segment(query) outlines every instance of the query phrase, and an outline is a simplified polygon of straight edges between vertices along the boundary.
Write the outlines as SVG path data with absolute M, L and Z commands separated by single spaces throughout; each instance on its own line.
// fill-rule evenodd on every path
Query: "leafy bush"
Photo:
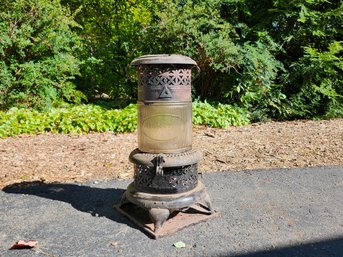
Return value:
M 342 100 L 343 90 L 342 71 L 343 67 L 342 42 L 342 34 L 343 18 L 342 14 L 343 6 L 343 1 L 313 0 L 305 1 L 301 0 L 287 1 L 269 1 L 265 0 L 261 1 L 254 0 L 249 2 L 249 6 L 253 7 L 256 15 L 252 16 L 258 21 L 255 26 L 267 30 L 275 42 L 282 47 L 276 56 L 283 64 L 285 72 L 278 75 L 278 82 L 282 89 L 281 90 L 286 98 L 283 118 L 342 117 L 343 102 Z
M 292 69 L 294 73 L 295 77 L 299 79 L 298 90 L 291 95 L 290 100 L 294 110 L 294 116 L 309 118 L 317 116 L 332 117 L 343 117 L 342 113 L 343 107 L 343 81 L 342 77 L 343 71 L 343 57 L 342 59 L 343 47 L 342 42 L 335 41 L 328 45 L 328 50 L 321 51 L 315 48 L 309 47 L 304 47 L 304 56 L 300 58 L 298 62 L 294 63 Z
M 136 105 L 130 105 L 121 110 L 106 110 L 100 107 L 92 105 L 82 105 L 66 108 L 52 108 L 51 110 L 44 112 L 33 110 L 13 108 L 6 112 L 0 112 L 0 137 L 12 136 L 25 133 L 30 134 L 47 132 L 58 133 L 86 133 L 91 131 L 102 132 L 106 131 L 123 132 L 130 132 L 136 130 L 137 120 Z
M 135 104 L 132 104 L 121 110 L 113 109 L 108 110 L 98 106 L 92 105 L 69 106 L 68 108 L 53 108 L 49 111 L 41 112 L 34 110 L 13 108 L 6 112 L 0 112 L 0 137 L 7 137 L 25 133 L 30 134 L 49 132 L 56 133 L 85 133 L 93 131 L 98 132 L 112 131 L 121 133 L 134 131 L 137 127 L 137 112 Z M 245 110 L 227 105 L 218 104 L 217 106 L 212 106 L 208 103 L 203 103 L 196 101 L 193 106 L 193 123 L 198 125 L 202 124 L 221 128 L 233 125 L 244 125 L 249 123 L 249 118 Z
M 236 1 L 219 1 L 213 0 L 201 1 L 182 0 L 165 3 L 158 13 L 159 21 L 148 28 L 146 36 L 142 38 L 148 42 L 144 44 L 143 51 L 147 53 L 151 52 L 170 53 L 178 53 L 190 56 L 197 62 L 201 70 L 199 76 L 194 80 L 195 96 L 199 96 L 201 100 L 210 99 L 239 106 L 253 112 L 259 110 L 263 110 L 265 116 L 280 116 L 285 114 L 285 96 L 282 92 L 282 87 L 277 84 L 278 75 L 284 71 L 282 63 L 275 57 L 275 53 L 280 52 L 280 46 L 276 44 L 267 32 L 250 28 L 241 20 L 241 16 L 249 14 L 247 2 L 242 0 Z M 238 15 L 241 11 L 243 15 Z
M 58 0 L 3 0 L 0 9 L 0 109 L 6 109 L 10 107 L 32 107 L 40 109 L 55 106 L 64 101 L 73 102 L 79 102 L 83 98 L 83 94 L 76 90 L 72 82 L 76 74 L 79 74 L 79 70 L 80 60 L 74 55 L 79 45 L 80 38 L 76 33 L 72 32 L 71 28 L 77 25 L 73 20 L 69 12 L 61 6 Z
M 193 124 L 198 125 L 207 125 L 212 127 L 221 128 L 226 128 L 230 126 L 237 126 L 246 125 L 250 123 L 249 115 L 246 109 L 240 108 L 234 106 L 221 104 L 212 105 L 205 101 L 203 102 L 197 101 L 193 103 Z
M 330 0 L 295 0 L 291 1 L 267 0 L 177 0 L 173 1 L 157 0 L 103 0 L 61 0 L 62 8 L 58 0 L 3 0 L 0 9 L 0 110 L 10 107 L 31 107 L 42 109 L 59 105 L 62 101 L 79 102 L 86 95 L 91 100 L 97 100 L 104 93 L 121 108 L 136 100 L 137 86 L 134 70 L 128 67 L 134 58 L 144 54 L 182 54 L 192 57 L 199 65 L 201 73 L 193 79 L 193 97 L 228 104 L 234 109 L 240 108 L 250 113 L 249 119 L 256 121 L 271 119 L 283 119 L 327 117 L 343 117 L 342 48 L 343 2 Z M 71 82 L 76 82 L 80 94 Z M 73 17 L 67 9 L 72 9 Z
M 61 2 L 73 10 L 78 11 L 75 19 L 83 28 L 77 30 L 83 37 L 83 42 L 85 47 L 81 55 L 84 62 L 81 68 L 81 76 L 78 76 L 76 81 L 78 88 L 87 95 L 88 99 L 92 99 L 95 95 L 104 93 L 108 95 L 113 99 L 123 101 L 124 99 L 127 104 L 136 100 L 136 80 L 133 69 L 129 69 L 129 64 L 133 59 L 142 54 L 141 48 L 144 44 L 141 39 L 141 35 L 154 19 L 155 4 L 159 0 L 133 0 L 129 1 L 125 0 L 75 0 L 73 1 L 65 0 Z

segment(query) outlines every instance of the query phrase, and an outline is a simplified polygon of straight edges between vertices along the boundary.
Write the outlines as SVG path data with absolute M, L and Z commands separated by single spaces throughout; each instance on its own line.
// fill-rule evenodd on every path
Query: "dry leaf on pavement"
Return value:
M 19 249 L 29 249 L 35 247 L 38 243 L 38 241 L 34 240 L 25 241 L 23 240 L 19 240 L 19 241 L 12 245 L 10 249 L 10 250 Z

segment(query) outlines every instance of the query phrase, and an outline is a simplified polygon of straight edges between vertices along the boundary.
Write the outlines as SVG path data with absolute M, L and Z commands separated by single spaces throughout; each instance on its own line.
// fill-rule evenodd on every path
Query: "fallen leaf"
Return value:
M 186 244 L 184 242 L 180 241 L 175 243 L 174 242 L 173 246 L 179 249 L 181 248 L 185 248 L 186 246 Z
M 25 241 L 23 240 L 19 240 L 19 241 L 12 245 L 10 249 L 10 250 L 19 249 L 29 249 L 35 247 L 38 243 L 38 241 L 34 240 Z

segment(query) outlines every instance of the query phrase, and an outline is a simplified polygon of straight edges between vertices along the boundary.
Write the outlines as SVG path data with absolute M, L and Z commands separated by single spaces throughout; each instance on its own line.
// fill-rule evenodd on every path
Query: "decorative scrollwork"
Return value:
M 188 191 L 196 187 L 198 181 L 197 164 L 187 165 L 188 166 L 173 167 L 163 168 L 163 175 L 156 175 L 155 168 L 156 167 L 152 167 L 143 165 L 135 165 L 135 180 L 134 178 L 135 187 L 141 191 L 155 193 L 179 193 Z

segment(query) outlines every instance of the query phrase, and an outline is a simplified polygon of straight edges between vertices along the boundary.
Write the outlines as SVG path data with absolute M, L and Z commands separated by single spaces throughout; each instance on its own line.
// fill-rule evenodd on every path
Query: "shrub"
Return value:
M 87 95 L 88 99 L 92 99 L 95 95 L 104 93 L 108 95 L 113 99 L 121 101 L 127 104 L 131 102 L 135 101 L 137 88 L 133 69 L 129 69 L 129 65 L 132 60 L 142 54 L 141 50 L 144 43 L 141 39 L 141 35 L 145 32 L 146 27 L 152 22 L 156 7 L 155 3 L 163 0 L 129 0 L 131 1 L 123 0 L 73 0 L 75 1 L 64 0 L 63 3 L 79 13 L 74 17 L 83 28 L 75 30 L 83 36 L 84 48 L 81 55 L 84 62 L 81 68 L 82 75 L 77 77 L 76 81 L 78 88 Z
M 301 0 L 287 1 L 262 1 L 252 0 L 250 6 L 255 8 L 255 12 L 260 14 L 254 16 L 257 26 L 268 31 L 273 40 L 282 46 L 282 51 L 279 51 L 276 56 L 283 64 L 285 72 L 277 77 L 282 89 L 282 93 L 286 96 L 287 108 L 284 117 L 289 118 L 342 117 L 343 103 L 342 98 L 343 92 L 342 88 L 343 83 L 342 79 L 343 61 L 342 33 L 343 19 L 342 13 L 343 7 L 343 1 L 320 0 L 312 1 L 314 0 L 305 1 Z
M 42 109 L 55 106 L 64 101 L 71 102 L 79 102 L 84 97 L 82 93 L 76 90 L 72 82 L 76 74 L 79 74 L 79 69 L 80 61 L 74 54 L 80 46 L 80 37 L 73 32 L 71 28 L 77 25 L 73 20 L 69 12 L 61 6 L 58 0 L 3 0 L 0 9 L 0 109 L 4 110 L 11 107 L 26 108 L 31 107 Z
M 221 128 L 226 128 L 230 126 L 237 126 L 246 125 L 250 123 L 249 115 L 246 109 L 240 108 L 233 106 L 229 105 L 219 104 L 212 105 L 205 101 L 205 102 L 197 101 L 193 103 L 193 125 L 207 125 L 212 127 Z
M 262 110 L 266 116 L 284 115 L 284 102 L 285 96 L 281 91 L 281 87 L 277 82 L 278 75 L 284 71 L 283 65 L 275 56 L 281 47 L 273 41 L 268 32 L 250 27 L 240 19 L 245 16 L 249 16 L 247 1 L 240 0 L 236 1 L 223 1 L 211 0 L 201 1 L 182 0 L 165 3 L 158 13 L 159 21 L 149 28 L 143 38 L 146 42 L 143 49 L 147 53 L 151 52 L 168 53 L 178 53 L 190 56 L 199 64 L 201 72 L 194 82 L 195 89 L 194 94 L 202 100 L 209 99 L 239 106 L 251 112 Z

